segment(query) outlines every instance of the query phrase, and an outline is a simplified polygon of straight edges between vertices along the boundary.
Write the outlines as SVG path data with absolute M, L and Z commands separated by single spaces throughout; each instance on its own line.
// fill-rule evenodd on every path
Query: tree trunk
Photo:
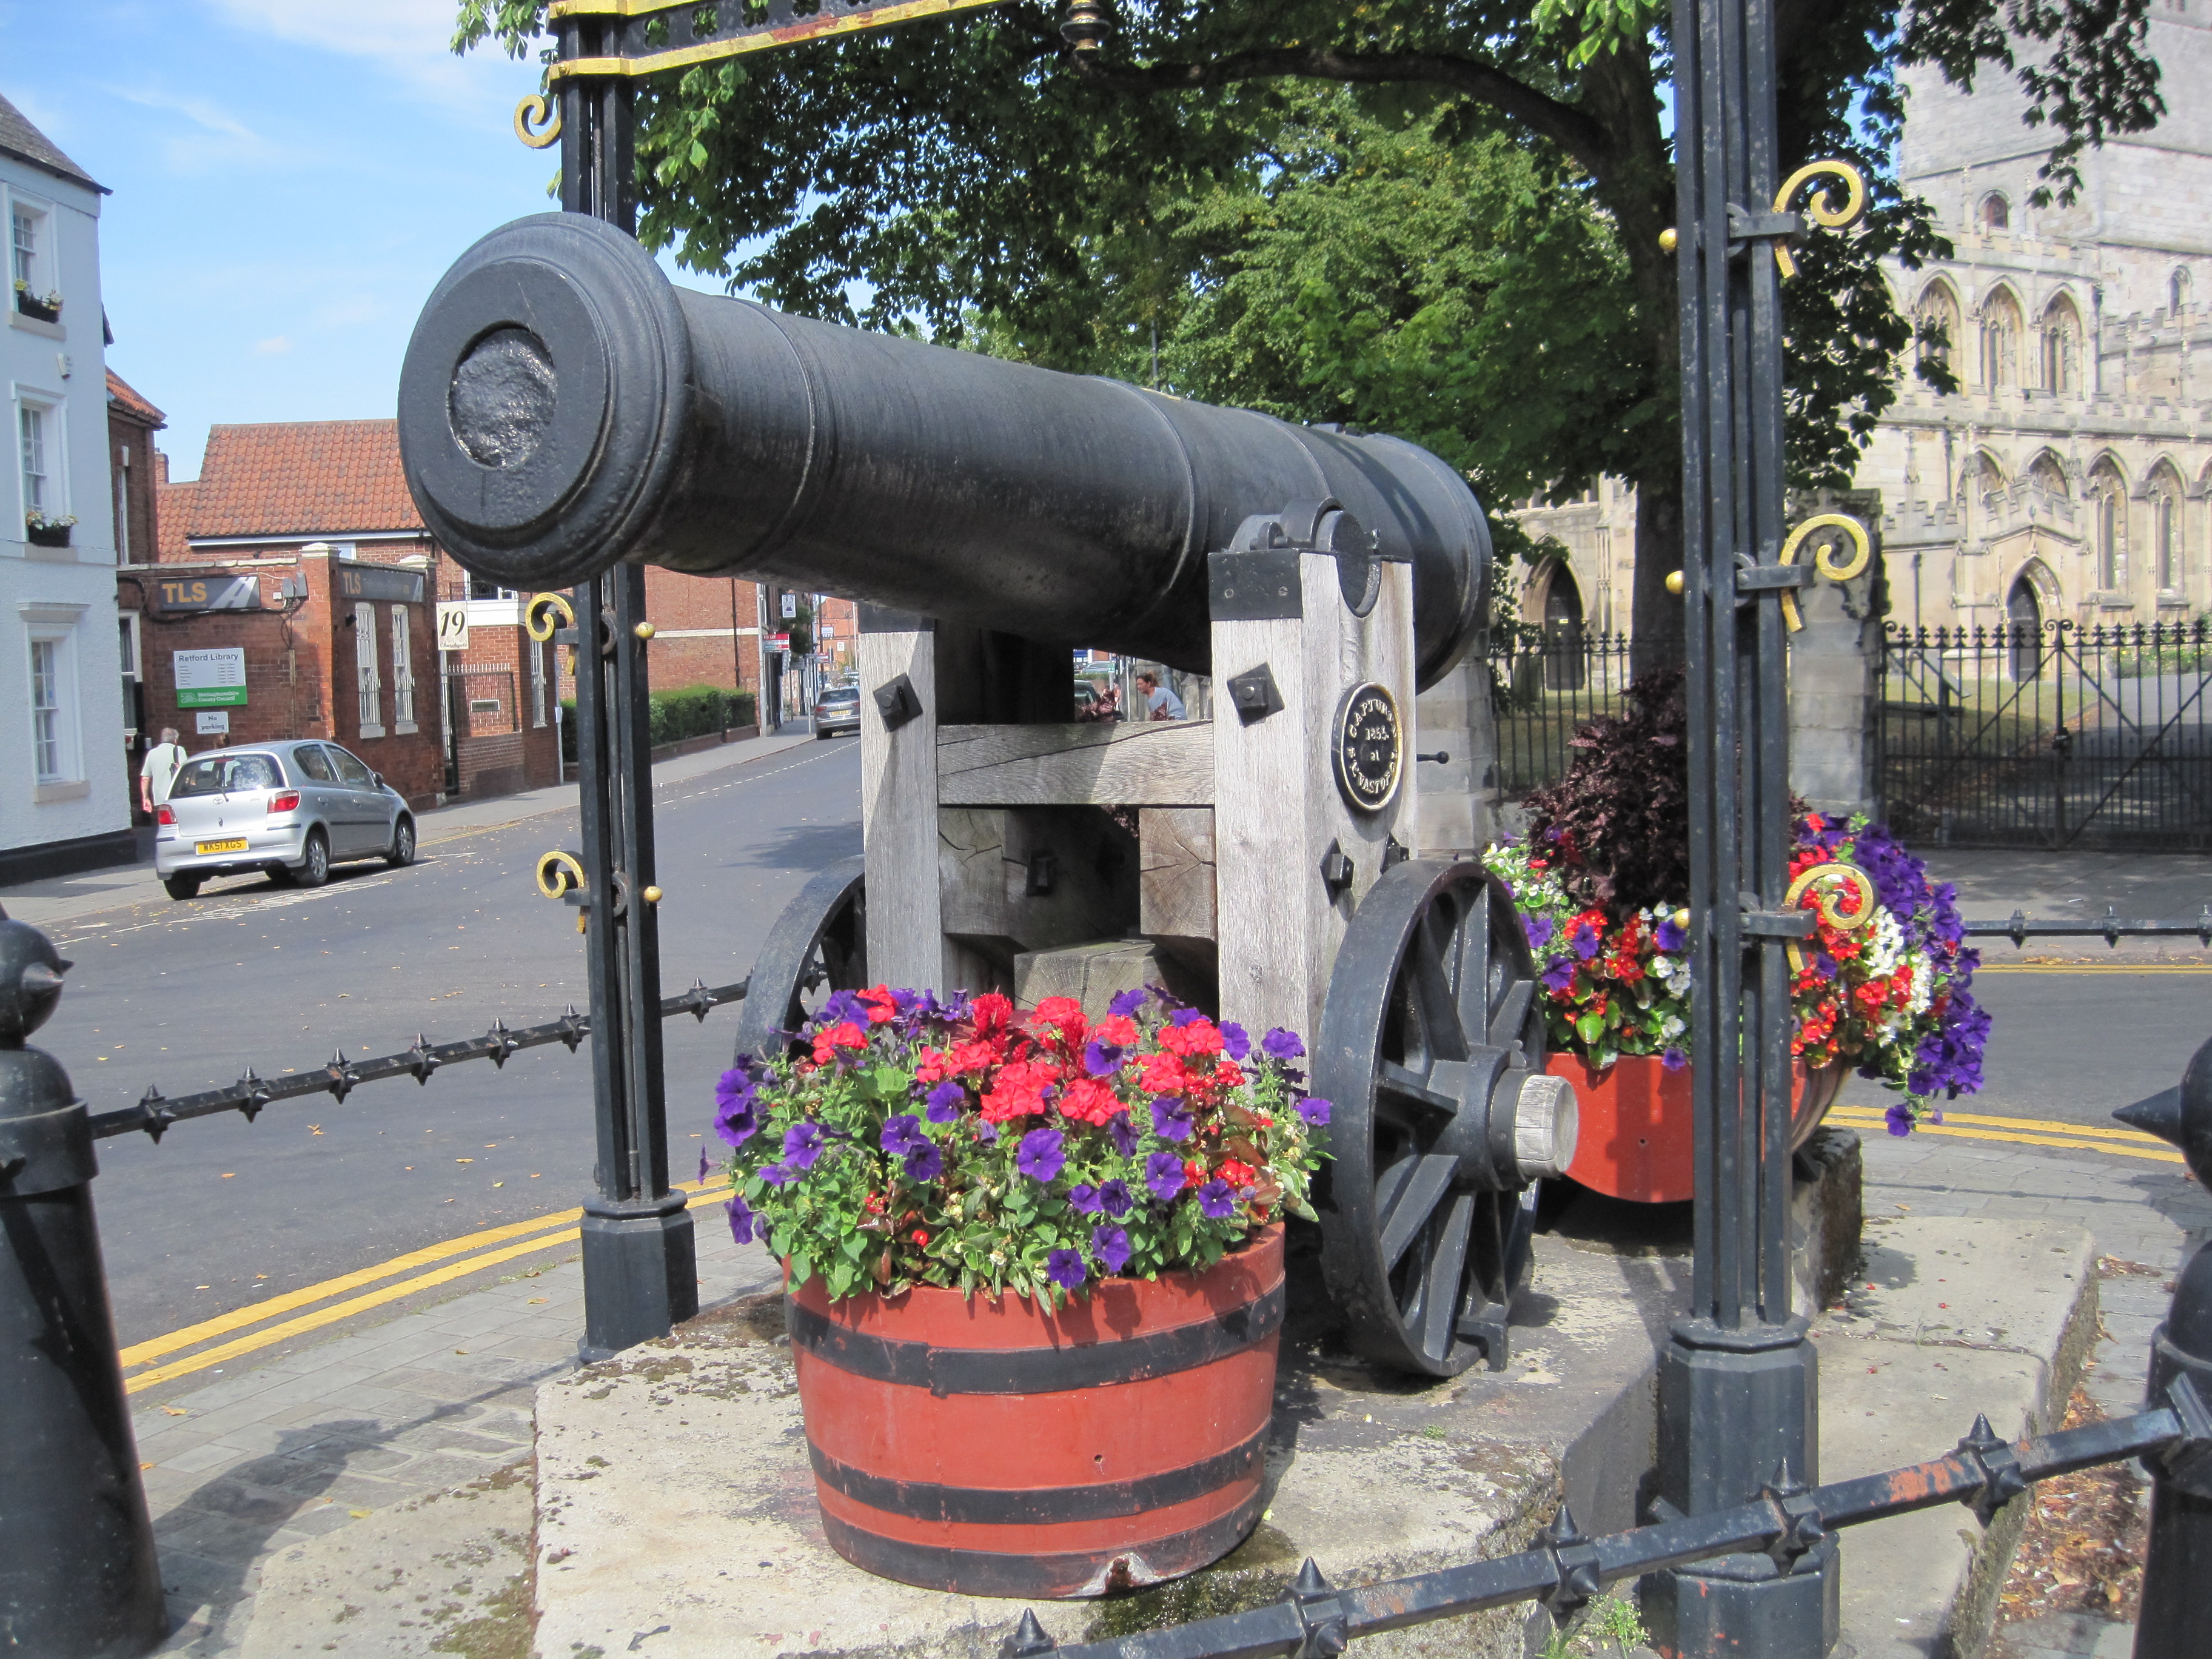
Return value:
M 1638 487 L 1635 556 L 1632 593 L 1631 669 L 1633 678 L 1661 667 L 1680 665 L 1686 651 L 1683 600 L 1666 590 L 1666 578 L 1683 565 L 1683 507 L 1679 472 L 1660 482 L 1643 481 Z

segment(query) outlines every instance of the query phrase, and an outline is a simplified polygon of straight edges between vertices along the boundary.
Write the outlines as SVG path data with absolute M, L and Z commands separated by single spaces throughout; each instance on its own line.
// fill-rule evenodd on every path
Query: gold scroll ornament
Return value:
M 1877 900 L 1871 878 L 1856 866 L 1839 861 L 1814 866 L 1795 878 L 1785 893 L 1786 908 L 1803 908 L 1808 898 L 1823 922 L 1841 931 L 1856 932 L 1872 926 Z M 1786 954 L 1792 976 L 1803 971 L 1806 961 L 1799 941 L 1791 939 L 1786 944 Z M 1841 908 L 1841 900 L 1847 892 L 1857 899 L 1857 909 L 1846 914 Z
M 1846 228 L 1858 222 L 1864 213 L 1867 194 L 1864 178 L 1852 164 L 1833 158 L 1808 163 L 1790 174 L 1778 191 L 1772 207 L 1776 213 L 1788 212 L 1790 200 L 1806 185 L 1823 176 L 1838 179 L 1845 186 L 1845 198 L 1840 206 L 1832 205 L 1829 187 L 1823 185 L 1808 205 L 1807 215 L 1816 225 L 1831 229 Z M 1797 267 L 1787 246 L 1779 239 L 1771 245 L 1778 270 L 1784 278 L 1795 277 Z
M 532 94 L 519 100 L 514 117 L 514 129 L 518 138 L 528 147 L 544 149 L 557 142 L 561 135 L 562 124 L 559 112 L 542 94 Z
M 1871 562 L 1871 541 L 1864 526 L 1849 515 L 1826 513 L 1806 520 L 1790 534 L 1781 550 L 1778 562 L 1784 566 L 1795 563 L 1800 551 L 1817 536 L 1821 538 L 1814 553 L 1814 567 L 1820 575 L 1841 584 L 1863 574 Z M 1784 617 L 1788 632 L 1801 631 L 1804 626 L 1794 592 L 1784 588 L 1780 596 Z M 1852 544 L 1852 556 L 1846 562 L 1833 556 L 1844 538 Z

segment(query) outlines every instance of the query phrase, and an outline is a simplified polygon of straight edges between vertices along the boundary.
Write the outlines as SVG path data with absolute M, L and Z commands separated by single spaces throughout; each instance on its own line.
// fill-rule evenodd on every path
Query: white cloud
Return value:
M 259 340 L 255 343 L 252 349 L 256 356 L 268 356 L 287 354 L 293 350 L 293 343 L 289 337 L 280 335 Z
M 478 109 L 489 87 L 529 78 L 529 68 L 513 64 L 495 49 L 478 49 L 465 58 L 453 57 L 449 47 L 457 9 L 452 0 L 378 0 L 371 6 L 356 0 L 205 0 L 223 21 L 243 32 L 373 61 L 415 93 L 435 102 Z

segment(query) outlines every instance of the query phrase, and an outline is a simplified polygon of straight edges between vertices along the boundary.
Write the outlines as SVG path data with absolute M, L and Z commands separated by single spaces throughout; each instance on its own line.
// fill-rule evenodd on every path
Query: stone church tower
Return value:
M 1931 629 L 2065 619 L 2084 625 L 2179 621 L 2212 610 L 2212 0 L 2154 0 L 2148 37 L 2169 112 L 2152 132 L 2120 137 L 2081 155 L 2082 189 L 2072 207 L 2030 205 L 2050 134 L 2022 124 L 2026 102 L 2011 75 L 1990 69 L 1964 94 L 1928 69 L 1911 81 L 1899 161 L 1902 184 L 1930 204 L 1956 257 L 1917 271 L 1888 270 L 1900 311 L 1940 325 L 1960 391 L 1939 396 L 1910 376 L 1857 469 L 1857 489 L 1879 492 L 1892 623 Z M 1523 617 L 1601 630 L 1626 627 L 1635 513 L 1628 489 L 1601 479 L 1577 502 L 1523 511 L 1523 525 L 1567 544 L 1569 559 L 1535 572 L 1522 596 Z

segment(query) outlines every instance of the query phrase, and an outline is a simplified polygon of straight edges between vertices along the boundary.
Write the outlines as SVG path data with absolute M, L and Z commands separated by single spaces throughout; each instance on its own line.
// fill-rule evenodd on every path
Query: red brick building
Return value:
M 188 750 L 289 737 L 321 737 L 343 744 L 421 809 L 457 794 L 490 794 L 558 781 L 558 746 L 549 676 L 550 653 L 511 624 L 486 626 L 447 665 L 439 650 L 437 600 L 465 593 L 467 578 L 431 542 L 404 485 L 393 421 L 357 421 L 214 427 L 198 481 L 168 483 L 165 456 L 155 455 L 155 548 L 118 569 L 118 605 L 137 617 L 145 733 L 174 725 Z

